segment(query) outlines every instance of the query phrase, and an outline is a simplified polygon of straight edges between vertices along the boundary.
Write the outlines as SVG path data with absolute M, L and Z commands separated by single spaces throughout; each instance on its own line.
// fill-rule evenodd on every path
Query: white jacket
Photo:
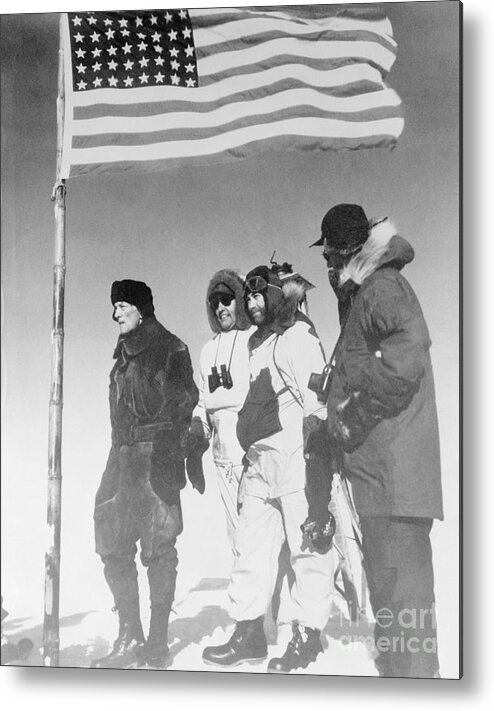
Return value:
M 208 439 L 212 439 L 213 457 L 216 464 L 229 465 L 240 465 L 244 453 L 238 442 L 236 433 L 237 415 L 244 402 L 249 386 L 249 359 L 247 343 L 255 327 L 245 330 L 234 329 L 230 331 L 218 333 L 204 345 L 200 354 L 199 373 L 199 401 L 193 413 L 193 418 L 199 418 L 205 435 Z M 208 376 L 215 364 L 219 373 L 222 363 L 229 367 L 233 383 L 231 390 L 221 386 L 213 392 L 209 391 Z

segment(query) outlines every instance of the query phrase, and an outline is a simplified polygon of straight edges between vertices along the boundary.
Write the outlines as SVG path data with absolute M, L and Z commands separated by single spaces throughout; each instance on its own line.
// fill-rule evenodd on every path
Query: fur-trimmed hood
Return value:
M 377 223 L 371 228 L 369 236 L 362 248 L 348 263 L 341 272 L 339 279 L 340 286 L 351 280 L 354 284 L 361 285 L 364 280 L 379 268 L 388 265 L 400 270 L 414 259 L 414 251 L 409 242 L 397 234 L 395 227 L 389 219 L 385 219 Z
M 217 333 L 221 332 L 221 328 L 219 324 L 214 311 L 209 303 L 209 297 L 220 283 L 226 284 L 232 290 L 235 295 L 236 303 L 236 327 L 240 330 L 247 330 L 251 325 L 249 318 L 248 318 L 243 297 L 243 288 L 244 278 L 239 270 L 231 269 L 222 269 L 214 274 L 209 283 L 206 296 L 206 306 L 209 324 L 213 332 Z

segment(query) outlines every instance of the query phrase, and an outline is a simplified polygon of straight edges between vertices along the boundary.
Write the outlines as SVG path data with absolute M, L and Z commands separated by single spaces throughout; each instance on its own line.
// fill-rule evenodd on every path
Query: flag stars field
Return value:
M 192 34 L 188 12 L 184 10 L 165 13 L 140 11 L 136 12 L 118 12 L 69 15 L 69 24 L 73 29 L 70 35 L 73 60 L 83 59 L 87 51 L 92 52 L 94 57 L 112 58 L 114 62 L 104 64 L 103 70 L 97 65 L 86 65 L 86 71 L 101 74 L 101 83 L 94 83 L 95 76 L 89 76 L 89 83 L 80 83 L 77 78 L 79 64 L 74 61 L 73 90 L 79 92 L 97 89 L 126 89 L 141 84 L 191 86 L 187 81 L 191 72 L 196 79 L 196 65 L 190 61 L 185 69 L 185 59 L 194 60 L 194 48 L 191 42 Z M 137 71 L 145 67 L 147 71 L 145 76 Z M 100 47 L 97 54 L 91 47 Z M 124 60 L 129 58 L 133 60 L 131 65 Z M 183 44 L 184 39 L 188 40 L 187 45 Z

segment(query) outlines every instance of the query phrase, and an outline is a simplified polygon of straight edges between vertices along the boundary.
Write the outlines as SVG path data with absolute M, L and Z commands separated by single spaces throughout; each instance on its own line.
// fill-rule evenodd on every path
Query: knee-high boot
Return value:
M 129 570 L 116 572 L 110 572 L 105 565 L 105 576 L 114 597 L 115 606 L 119 619 L 119 631 L 110 653 L 104 657 L 94 660 L 91 664 L 91 668 L 124 668 L 137 660 L 136 654 L 145 641 L 140 617 L 137 573 Z
M 168 641 L 168 629 L 169 617 L 174 599 L 177 573 L 177 554 L 174 547 L 168 550 L 165 554 L 150 562 L 148 568 L 148 577 L 150 590 L 151 612 L 149 632 L 147 642 L 139 653 L 141 663 L 161 669 L 165 664 L 169 654 Z

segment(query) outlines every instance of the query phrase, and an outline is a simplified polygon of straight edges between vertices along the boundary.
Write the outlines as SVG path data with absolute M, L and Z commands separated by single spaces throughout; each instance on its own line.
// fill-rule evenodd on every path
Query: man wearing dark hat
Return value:
M 110 654 L 92 662 L 92 668 L 123 668 L 135 663 L 156 667 L 164 666 L 168 653 L 167 640 L 169 615 L 174 598 L 177 567 L 176 539 L 182 530 L 180 491 L 185 485 L 184 450 L 192 411 L 198 400 L 188 348 L 156 320 L 151 289 L 143 282 L 126 279 L 112 284 L 113 319 L 119 325 L 120 333 L 114 355 L 115 363 L 110 374 L 110 412 L 112 431 L 112 444 L 106 468 L 96 496 L 94 517 L 95 525 L 96 551 L 102 558 L 105 577 L 114 598 L 114 605 L 119 617 L 119 632 Z M 140 544 L 140 558 L 148 573 L 151 610 L 149 634 L 145 641 L 140 619 L 138 583 L 135 559 L 138 540 Z M 195 481 L 195 487 L 203 490 L 203 483 Z
M 258 327 L 249 340 L 250 385 L 246 400 L 238 415 L 237 436 L 246 456 L 242 485 L 242 504 L 235 539 L 235 559 L 229 587 L 230 611 L 236 624 L 232 636 L 225 644 L 204 649 L 203 660 L 221 666 L 233 666 L 248 661 L 265 659 L 268 653 L 263 620 L 271 602 L 278 570 L 278 556 L 285 539 L 290 549 L 290 562 L 296 580 L 290 590 L 289 608 L 280 622 L 292 623 L 292 638 L 284 654 L 269 661 L 267 672 L 284 673 L 306 667 L 316 660 L 322 649 L 320 634 L 329 616 L 333 586 L 333 559 L 328 545 L 319 551 L 301 529 L 309 514 L 309 506 L 305 489 L 304 433 L 317 432 L 324 426 L 325 410 L 308 386 L 311 373 L 320 372 L 324 364 L 322 348 L 312 324 L 299 308 L 304 289 L 293 280 L 283 285 L 278 275 L 266 266 L 260 266 L 246 276 L 244 296 L 251 322 Z
M 439 675 L 435 624 L 433 573 L 430 532 L 434 518 L 443 519 L 438 428 L 430 350 L 431 341 L 418 298 L 400 271 L 414 259 L 413 248 L 396 231 L 388 218 L 369 221 L 360 205 L 340 204 L 330 209 L 323 218 L 321 238 L 314 244 L 322 246 L 331 285 L 338 299 L 341 333 L 334 355 L 328 400 L 328 430 L 332 449 L 339 454 L 344 472 L 350 479 L 362 529 L 364 561 L 375 620 L 376 665 L 381 676 L 432 677 Z

